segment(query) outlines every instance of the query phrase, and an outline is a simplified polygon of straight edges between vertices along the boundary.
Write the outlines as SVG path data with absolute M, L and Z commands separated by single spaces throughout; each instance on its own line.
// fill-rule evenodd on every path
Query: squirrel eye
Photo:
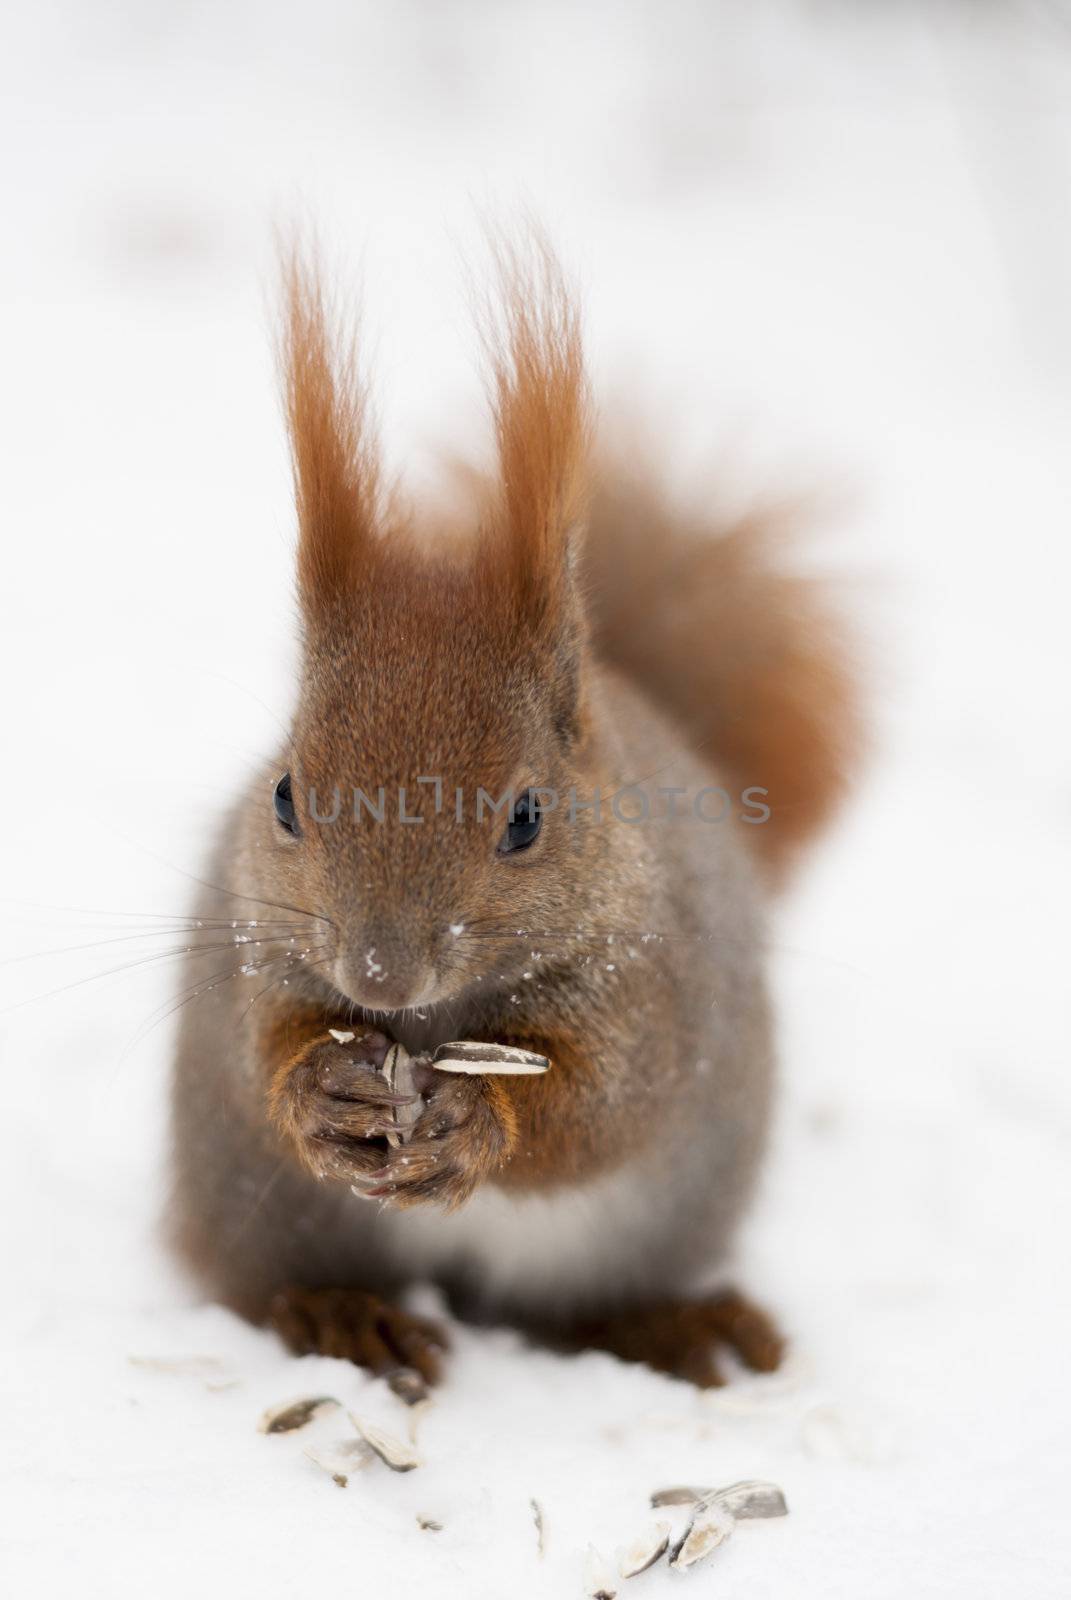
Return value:
M 295 808 L 293 800 L 290 774 L 286 772 L 278 781 L 274 790 L 273 803 L 276 816 L 281 825 L 293 834 L 297 833 Z
M 511 810 L 511 818 L 499 848 L 502 853 L 511 853 L 528 848 L 539 834 L 542 823 L 542 812 L 531 791 L 526 790 L 518 797 Z

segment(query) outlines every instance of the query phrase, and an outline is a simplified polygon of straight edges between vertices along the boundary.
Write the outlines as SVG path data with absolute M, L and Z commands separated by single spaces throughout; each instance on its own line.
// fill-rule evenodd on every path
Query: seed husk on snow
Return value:
M 550 1067 L 550 1061 L 544 1056 L 518 1048 L 489 1042 L 471 1041 L 454 1041 L 439 1046 L 434 1055 L 432 1064 L 436 1071 L 475 1074 L 528 1075 L 545 1073 Z
M 407 1431 L 410 1444 L 416 1449 L 418 1441 L 418 1431 L 424 1416 L 434 1405 L 433 1395 L 429 1392 L 423 1398 L 412 1402 L 409 1406 Z
M 709 1499 L 715 1499 L 733 1514 L 736 1520 L 765 1519 L 787 1515 L 788 1508 L 783 1491 L 773 1483 L 762 1480 L 744 1480 L 721 1488 L 693 1486 L 672 1487 L 654 1492 L 649 1499 L 653 1508 L 692 1504 Z
M 617 1592 L 616 1582 L 601 1553 L 594 1546 L 589 1545 L 585 1556 L 584 1569 L 585 1592 L 590 1600 L 615 1600 Z
M 659 1520 L 621 1552 L 618 1569 L 621 1577 L 627 1579 L 638 1575 L 655 1564 L 668 1549 L 670 1537 L 670 1523 Z
M 731 1536 L 736 1521 L 732 1514 L 714 1495 L 698 1502 L 683 1535 L 673 1548 L 669 1557 L 669 1566 L 676 1570 L 687 1570 L 707 1557 Z
M 783 1491 L 772 1483 L 759 1480 L 743 1480 L 713 1492 L 713 1497 L 733 1515 L 736 1520 L 763 1519 L 778 1517 L 787 1515 L 788 1509 Z
M 409 1472 L 421 1464 L 421 1458 L 410 1444 L 365 1421 L 350 1413 L 350 1419 L 363 1441 L 387 1467 L 396 1472 Z
M 650 1495 L 650 1505 L 656 1509 L 666 1507 L 693 1504 L 714 1492 L 711 1488 L 695 1486 L 677 1486 L 656 1491 Z
M 347 1438 L 320 1446 L 309 1446 L 304 1453 L 307 1458 L 330 1476 L 339 1487 L 345 1488 L 352 1473 L 366 1466 L 372 1458 L 372 1451 L 362 1438 Z
M 534 1496 L 530 1501 L 536 1531 L 538 1552 L 541 1557 L 545 1554 L 546 1530 L 545 1515 L 541 1504 Z
M 203 1376 L 207 1378 L 216 1373 L 222 1373 L 225 1365 L 219 1357 L 197 1355 L 188 1357 L 164 1358 L 130 1355 L 126 1358 L 131 1366 L 149 1371 L 178 1376 Z
M 259 1431 L 268 1434 L 275 1434 L 291 1432 L 306 1426 L 319 1411 L 339 1406 L 340 1402 L 332 1396 L 317 1396 L 301 1399 L 270 1408 L 262 1414 L 258 1424 Z

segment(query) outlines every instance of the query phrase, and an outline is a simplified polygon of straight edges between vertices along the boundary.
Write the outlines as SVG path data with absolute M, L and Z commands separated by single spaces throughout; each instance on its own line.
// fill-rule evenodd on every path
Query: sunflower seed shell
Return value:
M 410 1471 L 421 1465 L 421 1459 L 412 1446 L 350 1412 L 350 1419 L 363 1441 L 390 1470 L 402 1473 Z
M 320 1410 L 339 1406 L 340 1402 L 332 1396 L 317 1396 L 301 1399 L 268 1409 L 261 1417 L 258 1424 L 259 1431 L 266 1434 L 277 1434 L 295 1431 L 306 1426 Z
M 604 1558 L 594 1546 L 589 1545 L 584 1559 L 584 1574 L 585 1592 L 589 1600 L 615 1600 L 617 1592 L 616 1582 Z
M 441 1045 L 435 1053 L 432 1065 L 438 1071 L 475 1074 L 531 1075 L 544 1073 L 551 1067 L 548 1058 L 519 1048 L 479 1041 L 455 1041 Z
M 670 1553 L 669 1565 L 676 1570 L 687 1570 L 705 1559 L 731 1536 L 735 1522 L 731 1512 L 713 1496 L 698 1503 L 683 1536 Z
M 651 1526 L 644 1535 L 625 1548 L 620 1557 L 618 1570 L 623 1580 L 636 1576 L 652 1567 L 665 1553 L 669 1546 L 670 1524 L 665 1521 L 658 1521 Z
M 650 1498 L 651 1506 L 656 1509 L 671 1506 L 692 1505 L 704 1500 L 716 1500 L 730 1511 L 736 1520 L 766 1519 L 787 1515 L 788 1508 L 783 1491 L 773 1483 L 761 1480 L 744 1480 L 721 1488 L 697 1486 L 675 1486 L 655 1491 Z
M 403 1094 L 416 1094 L 413 1061 L 402 1044 L 396 1043 L 389 1048 L 384 1062 L 383 1071 L 392 1092 Z M 423 1108 L 419 1097 L 412 1104 L 393 1107 L 394 1127 L 386 1133 L 387 1142 L 395 1148 L 406 1142 Z
M 345 1488 L 351 1475 L 365 1466 L 372 1458 L 372 1451 L 362 1438 L 348 1438 L 320 1446 L 311 1446 L 304 1451 L 305 1457 L 330 1476 L 339 1487 Z
M 692 1486 L 675 1486 L 653 1492 L 650 1497 L 650 1505 L 655 1509 L 672 1506 L 691 1505 L 707 1497 L 716 1491 L 708 1487 Z
M 712 1497 L 729 1511 L 736 1520 L 763 1519 L 786 1516 L 788 1509 L 783 1491 L 773 1483 L 757 1480 L 744 1480 L 714 1491 Z

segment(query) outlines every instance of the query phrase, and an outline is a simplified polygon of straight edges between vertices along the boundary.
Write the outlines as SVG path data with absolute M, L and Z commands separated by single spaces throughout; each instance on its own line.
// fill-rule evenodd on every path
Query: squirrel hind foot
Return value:
M 374 1293 L 350 1288 L 318 1289 L 291 1287 L 277 1293 L 269 1306 L 268 1321 L 294 1355 L 317 1354 L 344 1359 L 394 1383 L 407 1373 L 415 1373 L 427 1386 L 437 1384 L 442 1374 L 442 1355 L 449 1345 L 444 1328 L 430 1319 L 409 1313 Z
M 599 1349 L 628 1362 L 640 1363 L 703 1388 L 722 1386 L 726 1380 L 715 1358 L 718 1346 L 729 1346 L 752 1371 L 768 1373 L 780 1367 L 787 1344 L 769 1314 L 735 1290 L 728 1290 L 704 1300 L 666 1300 L 635 1307 L 577 1325 L 571 1332 L 569 1343 L 573 1349 Z

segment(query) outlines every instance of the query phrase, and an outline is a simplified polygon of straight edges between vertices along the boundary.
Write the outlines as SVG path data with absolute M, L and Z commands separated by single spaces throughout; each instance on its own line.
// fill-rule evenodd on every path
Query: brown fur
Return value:
M 497 1178 L 501 1187 L 522 1193 L 537 1191 L 550 1184 L 590 1179 L 619 1164 L 635 1145 L 637 1129 L 629 1121 L 615 1127 L 608 1140 L 599 1114 L 603 1083 L 598 1060 L 599 1042 L 594 1024 L 587 1038 L 564 1031 L 505 1034 L 501 1041 L 547 1056 L 553 1069 L 545 1075 L 502 1080 L 508 1087 L 518 1134 L 511 1159 Z
M 581 1323 L 571 1331 L 574 1347 L 603 1349 L 626 1361 L 642 1363 L 705 1388 L 721 1386 L 725 1380 L 713 1353 L 718 1344 L 729 1346 L 753 1371 L 774 1372 L 784 1356 L 784 1340 L 767 1314 L 737 1292 L 731 1290 L 706 1300 L 668 1301 L 635 1307 L 617 1315 Z
M 639 682 L 677 717 L 687 739 L 723 766 L 739 786 L 767 789 L 771 820 L 748 831 L 762 859 L 779 879 L 842 803 L 857 766 L 863 741 L 860 667 L 852 639 L 826 584 L 802 571 L 799 533 L 807 518 L 801 502 L 772 503 L 731 519 L 672 507 L 642 449 L 632 440 L 604 453 L 591 508 L 585 559 L 596 645 L 602 655 Z
M 762 963 L 762 893 L 750 857 L 758 835 L 768 863 L 781 868 L 832 806 L 855 713 L 852 687 L 822 601 L 775 565 L 772 538 L 756 525 L 711 542 L 668 510 L 649 481 L 601 479 L 590 510 L 594 543 L 582 575 L 590 412 L 577 317 L 549 248 L 536 238 L 529 256 L 498 247 L 498 311 L 483 318 L 499 469 L 463 552 L 432 514 L 421 552 L 384 494 L 353 344 L 334 335 L 315 268 L 291 255 L 286 266 L 285 386 L 295 469 L 305 653 L 299 704 L 275 771 L 291 773 L 297 833 L 282 832 L 264 785 L 252 785 L 226 828 L 198 915 L 218 921 L 251 901 L 267 914 L 255 948 L 266 983 L 248 1002 L 232 984 L 213 984 L 185 1014 L 175 1085 L 175 1236 L 184 1254 L 222 1299 L 259 1319 L 289 1285 L 292 1343 L 367 1357 L 368 1298 L 401 1288 L 415 1272 L 435 1275 L 456 1303 L 542 1327 L 627 1317 L 681 1300 L 694 1276 L 725 1252 L 754 1181 L 769 1113 L 773 1059 Z M 529 850 L 502 853 L 503 817 L 474 815 L 473 796 L 544 785 L 587 802 L 662 769 L 693 788 L 732 779 L 769 788 L 775 819 L 765 828 L 626 825 L 613 817 L 550 812 Z M 393 1102 L 377 1069 L 392 1037 L 416 1053 L 455 1037 L 529 1044 L 553 1060 L 543 1078 L 432 1076 L 411 1142 L 395 1150 L 382 1137 Z M 390 796 L 384 820 L 317 822 L 334 784 Z M 722 1311 L 658 1323 L 733 1339 Z M 561 1205 L 549 1237 L 562 1251 L 548 1262 L 541 1204 Z M 350 1025 L 361 1036 L 342 1051 L 326 1029 Z M 447 805 L 436 807 L 427 776 L 441 777 Z M 457 785 L 469 799 L 461 821 L 450 804 Z M 432 1207 L 431 1232 L 412 1218 Z M 705 748 L 680 756 L 693 734 Z
M 498 294 L 485 309 L 481 322 L 489 367 L 498 470 L 489 526 L 483 529 L 478 548 L 481 568 L 490 575 L 505 567 L 520 613 L 532 623 L 546 613 L 553 622 L 570 601 L 571 545 L 586 509 L 591 424 L 589 395 L 583 362 L 579 318 L 557 261 L 544 238 L 536 232 L 523 252 L 501 235 L 496 242 Z
M 352 1289 L 312 1290 L 292 1289 L 280 1292 L 273 1301 L 269 1313 L 272 1326 L 295 1354 L 316 1354 L 348 1360 L 386 1378 L 406 1370 L 414 1372 L 427 1384 L 436 1384 L 441 1374 L 441 1353 L 448 1348 L 448 1338 L 438 1323 L 403 1311 L 374 1294 Z
M 266 1111 L 269 1119 L 308 1170 L 317 1178 L 342 1170 L 356 1176 L 358 1168 L 369 1176 L 377 1166 L 377 1154 L 369 1142 L 382 1137 L 392 1122 L 392 1108 L 402 1100 L 389 1090 L 380 1068 L 389 1042 L 381 1035 L 367 1032 L 353 1049 L 343 1053 L 325 1026 L 322 1011 L 318 1017 L 307 1011 L 301 1015 L 269 1010 L 259 1044 L 269 1073 L 266 1089 Z
M 298 549 L 298 580 L 307 615 L 333 608 L 339 598 L 367 580 L 375 557 L 382 507 L 377 443 L 371 423 L 368 388 L 359 370 L 355 336 L 333 328 L 320 274 L 300 254 L 295 243 L 284 258 L 284 319 L 281 352 L 285 381 L 285 402 L 293 462 L 296 505 L 301 536 Z

